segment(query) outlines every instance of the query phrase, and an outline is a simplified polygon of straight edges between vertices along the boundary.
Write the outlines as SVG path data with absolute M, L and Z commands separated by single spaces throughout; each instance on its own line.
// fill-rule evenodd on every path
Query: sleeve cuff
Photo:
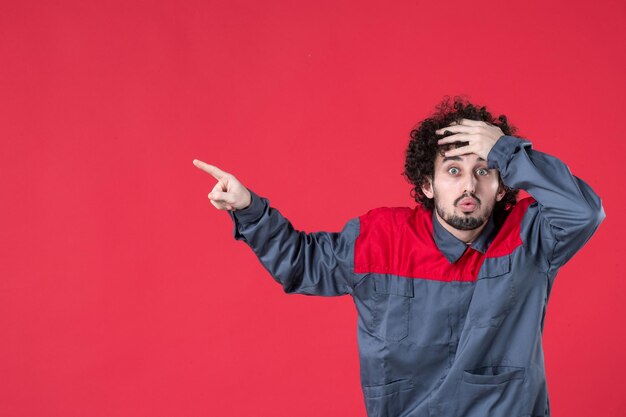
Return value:
M 532 148 L 532 143 L 527 140 L 518 138 L 513 136 L 503 135 L 496 142 L 490 151 L 487 160 L 488 168 L 491 169 L 495 168 L 501 171 L 505 169 L 515 153 L 519 152 L 523 147 L 528 149 Z

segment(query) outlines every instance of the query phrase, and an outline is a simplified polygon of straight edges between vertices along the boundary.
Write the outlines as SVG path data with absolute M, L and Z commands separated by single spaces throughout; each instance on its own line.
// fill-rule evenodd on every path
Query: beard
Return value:
M 479 227 L 483 224 L 486 219 L 479 217 L 465 216 L 463 217 L 455 215 L 447 215 L 437 207 L 438 212 L 440 217 L 448 224 L 456 229 L 461 230 L 473 230 Z
M 456 229 L 461 230 L 473 230 L 478 228 L 485 223 L 491 213 L 491 209 L 483 216 L 476 216 L 466 215 L 460 216 L 452 214 L 448 215 L 438 203 L 437 199 L 435 199 L 435 205 L 437 212 L 442 219 L 449 225 Z

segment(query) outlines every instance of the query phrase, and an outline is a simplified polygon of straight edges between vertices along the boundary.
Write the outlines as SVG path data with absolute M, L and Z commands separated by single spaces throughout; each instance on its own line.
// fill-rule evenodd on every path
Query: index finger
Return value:
M 461 124 L 463 124 L 469 126 L 482 126 L 486 123 L 485 122 L 477 120 L 463 118 L 462 120 L 461 118 Z
M 213 165 L 208 164 L 202 161 L 195 159 L 194 158 L 193 163 L 193 164 L 200 169 L 210 174 L 215 178 L 219 180 L 226 176 L 226 172 L 223 171 L 217 167 Z
M 458 133 L 462 132 L 471 133 L 473 128 L 472 126 L 456 125 L 451 125 L 446 127 L 438 129 L 434 132 L 437 134 L 445 134 L 446 131 L 452 133 Z

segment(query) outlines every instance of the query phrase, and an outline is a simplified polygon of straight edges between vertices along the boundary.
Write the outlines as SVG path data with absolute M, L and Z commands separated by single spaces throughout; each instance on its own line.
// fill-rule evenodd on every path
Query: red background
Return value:
M 244 243 L 233 240 L 233 226 L 226 212 L 215 210 L 206 196 L 216 182 L 191 164 L 196 157 L 234 174 L 248 187 L 265 196 L 300 230 L 339 230 L 347 220 L 377 206 L 413 206 L 409 185 L 401 176 L 410 128 L 429 115 L 444 95 L 465 94 L 497 115 L 504 113 L 536 149 L 558 156 L 601 195 L 608 217 L 591 240 L 558 275 L 545 322 L 544 341 L 550 399 L 554 416 L 618 416 L 626 408 L 623 392 L 625 334 L 623 222 L 624 191 L 625 3 L 621 1 L 430 2 L 422 1 L 141 1 L 0 1 L 0 416 L 365 416 L 359 380 L 355 309 L 350 297 L 328 298 L 285 295 Z

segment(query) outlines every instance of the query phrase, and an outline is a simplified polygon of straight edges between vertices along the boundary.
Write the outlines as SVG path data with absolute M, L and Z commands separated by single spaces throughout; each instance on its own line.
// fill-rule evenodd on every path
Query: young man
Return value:
M 537 417 L 550 415 L 541 338 L 547 302 L 557 272 L 589 239 L 605 217 L 600 198 L 559 159 L 533 149 L 530 141 L 512 136 L 514 130 L 503 115 L 496 120 L 485 109 L 457 99 L 452 106 L 445 100 L 434 115 L 411 132 L 404 173 L 413 184 L 416 208 L 377 208 L 351 220 L 337 233 L 297 231 L 268 201 L 243 186 L 234 176 L 195 159 L 194 164 L 219 180 L 208 197 L 217 209 L 227 210 L 235 224 L 234 237 L 249 244 L 270 274 L 290 293 L 329 296 L 351 294 L 358 311 L 358 339 L 361 368 L 361 382 L 368 416 L 436 417 Z M 517 189 L 523 189 L 532 196 L 516 202 Z

